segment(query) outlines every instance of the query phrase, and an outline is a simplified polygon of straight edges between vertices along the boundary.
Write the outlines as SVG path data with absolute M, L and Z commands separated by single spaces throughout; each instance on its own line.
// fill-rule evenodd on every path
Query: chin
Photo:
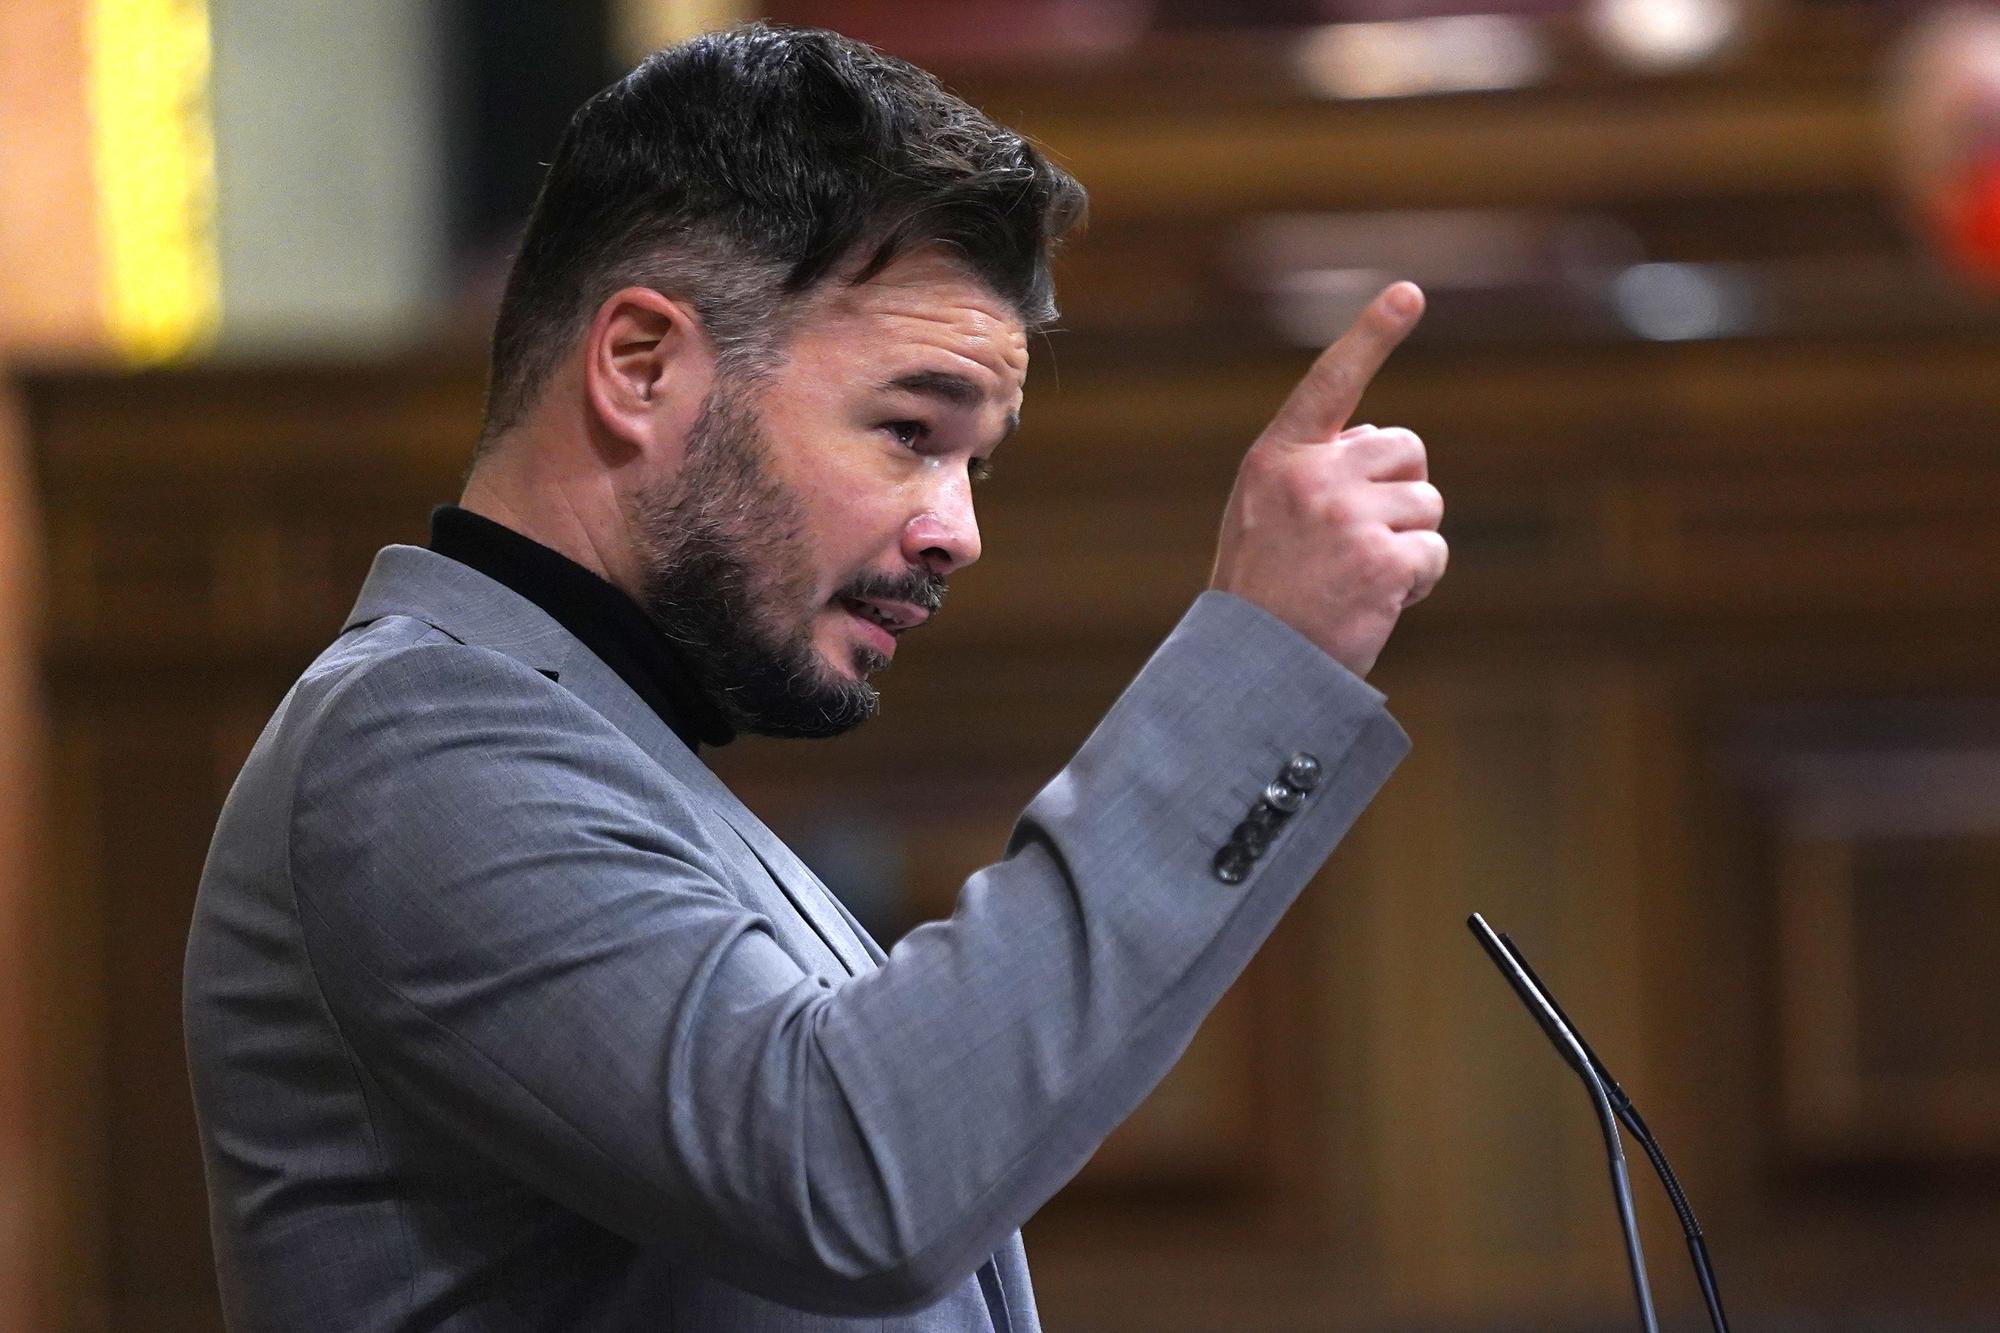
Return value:
M 813 643 L 812 653 L 826 679 L 849 683 L 864 683 L 874 674 L 887 668 L 891 661 L 890 657 L 864 644 L 854 642 L 842 624 L 833 628 L 830 644 L 823 636 Z
M 826 680 L 846 684 L 864 684 L 876 673 L 885 669 L 890 663 L 890 659 L 879 653 L 863 646 L 843 646 L 833 653 L 816 652 L 821 671 Z

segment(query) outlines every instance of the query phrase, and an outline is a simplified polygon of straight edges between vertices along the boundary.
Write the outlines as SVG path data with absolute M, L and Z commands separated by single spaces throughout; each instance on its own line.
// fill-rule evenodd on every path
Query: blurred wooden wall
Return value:
M 1953 346 L 1716 346 L 1624 349 L 1560 368 L 1435 354 L 1406 357 L 1379 383 L 1369 415 L 1423 428 L 1452 502 L 1453 580 L 1399 632 L 1378 676 L 1418 745 L 1413 757 L 1154 1100 L 1030 1231 L 1052 1327 L 1091 1330 L 1353 1327 L 1617 1318 L 1624 1286 L 1594 1132 L 1580 1094 L 1462 932 L 1464 913 L 1482 908 L 1519 938 L 1671 1144 L 1744 1312 L 1825 1311 L 1858 1302 L 1928 1313 L 2000 1306 L 1985 1257 L 2000 1240 L 2000 1199 L 1983 1173 L 2000 1143 L 1980 1027 L 1996 1009 L 1990 982 L 1961 995 L 1971 1034 L 1921 976 L 1979 977 L 1994 940 L 1977 873 L 1860 877 L 1825 860 L 1916 850 L 1948 869 L 1985 848 L 1986 824 L 1831 823 L 1787 781 L 1868 803 L 1874 762 L 1990 760 L 2000 678 L 2000 474 L 1988 452 L 2000 339 Z M 35 378 L 28 391 L 47 530 L 51 775 L 42 812 L 57 848 L 35 1005 L 70 1212 L 38 1257 L 83 1280 L 58 1327 L 212 1327 L 200 1179 L 181 1069 L 176 999 L 181 935 L 214 811 L 267 710 L 341 616 L 376 545 L 421 538 L 426 505 L 451 491 L 479 386 L 471 369 L 386 367 Z M 1064 387 L 1038 384 L 1030 424 L 983 503 L 989 560 L 887 678 L 884 718 L 839 743 L 730 746 L 716 762 L 777 825 L 825 846 L 829 830 L 881 846 L 922 913 L 943 913 L 960 878 L 997 852 L 1012 814 L 1063 761 L 1201 583 L 1233 462 L 1295 365 L 1183 370 L 1167 393 L 1149 369 L 1069 366 Z M 1824 1099 L 1784 1028 L 1859 987 L 1873 1000 L 1833 1077 L 1855 1097 Z M 1896 910 L 1898 892 L 1930 903 L 1875 953 L 1813 937 L 1825 920 Z M 1663 1300 L 1687 1308 L 1675 1238 L 1641 1180 Z M 1901 1023 L 1943 1036 L 1900 1055 L 1880 1049 Z M 1828 968 L 1788 1001 L 1782 974 L 1803 957 Z M 1922 423 L 1923 467 L 1880 446 Z
M 1742 1326 L 1982 1326 L 2000 1318 L 2000 992 L 1990 982 L 2000 805 L 2000 587 L 2000 329 L 1896 319 L 1681 346 L 1619 338 L 1419 341 L 1395 358 L 1364 412 L 1423 432 L 1450 503 L 1453 575 L 1401 628 L 1377 675 L 1418 748 L 1162 1089 L 1028 1233 L 1048 1326 L 1073 1332 L 1627 1326 L 1625 1277 L 1588 1106 L 1461 927 L 1475 906 L 1513 933 L 1648 1114 L 1694 1195 Z M 1025 426 L 980 501 L 988 555 L 886 678 L 883 717 L 838 743 L 729 746 L 716 765 L 800 845 L 895 880 L 915 913 L 945 912 L 963 875 L 999 851 L 1012 814 L 1059 766 L 1202 584 L 1236 458 L 1306 361 L 1231 277 L 1229 237 L 1259 210 L 1439 206 L 1602 206 L 1721 256 L 1846 239 L 1831 271 L 1879 275 L 1913 263 L 1886 217 L 1866 51 L 1835 44 L 1716 77 L 1391 105 L 1309 103 L 1257 78 L 1256 50 L 1156 51 L 1090 82 L 987 81 L 977 100 L 1038 129 L 1096 190 L 1096 229 L 1064 266 L 1070 331 L 1039 343 Z M 427 507 L 452 495 L 474 428 L 480 372 L 468 350 L 341 367 L 216 367 L 134 377 L 45 370 L 24 381 L 45 570 L 39 662 L 50 744 L 38 815 L 54 851 L 33 940 L 36 1104 L 60 1133 L 42 1168 L 61 1205 L 33 1250 L 49 1328 L 212 1329 L 216 1317 L 176 1005 L 182 934 L 214 814 L 240 759 L 288 682 L 336 628 L 377 545 L 422 539 Z M 1638 1179 L 1657 1288 L 1670 1313 L 1694 1311 L 1670 1216 Z

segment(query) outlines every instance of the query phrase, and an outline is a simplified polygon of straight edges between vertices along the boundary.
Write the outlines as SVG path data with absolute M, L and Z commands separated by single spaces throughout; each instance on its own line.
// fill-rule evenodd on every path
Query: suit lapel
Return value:
M 813 873 L 733 793 L 614 672 L 586 652 L 577 653 L 561 682 L 608 719 L 702 800 L 729 825 L 750 855 L 760 864 L 841 969 L 853 976 L 874 969 L 876 962 L 862 942 L 866 935 Z
M 810 870 L 694 755 L 626 682 L 531 601 L 461 563 L 423 548 L 392 545 L 380 552 L 345 627 L 349 629 L 387 615 L 405 615 L 421 620 L 460 641 L 500 651 L 553 678 L 614 725 L 728 825 L 810 931 L 787 932 L 799 945 L 809 941 L 822 966 L 855 975 L 872 970 L 884 958 L 879 948 Z

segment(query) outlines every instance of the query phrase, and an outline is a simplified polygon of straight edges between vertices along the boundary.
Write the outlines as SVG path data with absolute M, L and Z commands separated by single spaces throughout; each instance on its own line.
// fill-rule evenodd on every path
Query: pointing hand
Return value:
M 1438 530 L 1444 501 L 1428 480 L 1425 447 L 1408 429 L 1346 425 L 1373 376 L 1422 315 L 1424 297 L 1414 285 L 1403 281 L 1380 293 L 1342 337 L 1323 352 L 1245 456 L 1225 514 L 1211 586 L 1243 597 L 1284 620 L 1358 675 L 1370 671 L 1403 609 L 1427 595 L 1446 570 L 1447 547 Z

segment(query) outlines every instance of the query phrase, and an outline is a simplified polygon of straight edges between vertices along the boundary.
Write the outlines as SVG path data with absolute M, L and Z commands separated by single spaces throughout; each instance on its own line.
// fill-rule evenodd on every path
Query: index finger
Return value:
M 1346 425 L 1376 372 L 1419 320 L 1424 310 L 1424 295 L 1414 283 L 1403 281 L 1391 285 L 1370 302 L 1347 331 L 1321 354 L 1285 402 L 1266 431 L 1266 436 L 1294 442 L 1322 442 L 1330 439 Z

